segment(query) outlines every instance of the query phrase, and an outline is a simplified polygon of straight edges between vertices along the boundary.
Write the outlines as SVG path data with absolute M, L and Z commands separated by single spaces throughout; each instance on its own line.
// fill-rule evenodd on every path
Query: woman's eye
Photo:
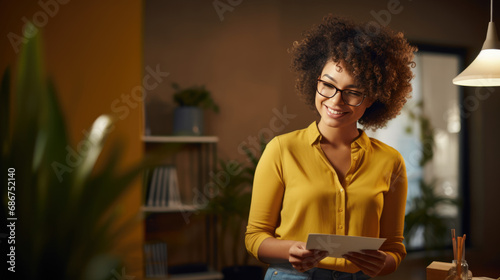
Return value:
M 361 93 L 352 91 L 348 91 L 350 92 L 346 92 L 346 94 L 356 97 L 361 97 L 362 95 Z
M 323 83 L 325 87 L 330 88 L 335 88 L 333 85 L 325 82 Z

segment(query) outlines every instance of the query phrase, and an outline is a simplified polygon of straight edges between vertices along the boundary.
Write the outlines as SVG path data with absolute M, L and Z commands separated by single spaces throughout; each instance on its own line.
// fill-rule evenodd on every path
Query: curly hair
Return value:
M 315 100 L 317 81 L 326 63 L 331 60 L 338 63 L 338 67 L 342 63 L 357 85 L 366 95 L 375 101 L 365 112 L 358 122 L 366 128 L 374 130 L 385 126 L 389 120 L 397 116 L 406 102 L 411 96 L 412 87 L 410 82 L 413 77 L 411 68 L 415 67 L 414 54 L 418 49 L 410 45 L 401 33 L 397 33 L 372 21 L 367 23 L 357 24 L 349 20 L 336 17 L 330 14 L 323 18 L 322 23 L 305 32 L 302 40 L 294 42 L 290 52 L 292 56 L 291 68 L 297 73 L 296 88 L 303 97 L 308 105 L 315 109 Z

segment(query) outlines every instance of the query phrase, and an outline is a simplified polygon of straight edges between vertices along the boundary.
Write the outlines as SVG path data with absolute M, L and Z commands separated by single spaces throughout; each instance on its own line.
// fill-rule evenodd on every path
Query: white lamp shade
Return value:
M 487 87 L 496 86 L 500 86 L 500 49 L 483 49 L 472 63 L 461 73 L 453 79 L 453 84 L 464 86 Z
M 490 21 L 488 25 L 487 35 L 481 51 L 474 61 L 461 73 L 453 79 L 453 84 L 464 86 L 485 87 L 500 86 L 500 41 L 499 41 L 494 23 Z

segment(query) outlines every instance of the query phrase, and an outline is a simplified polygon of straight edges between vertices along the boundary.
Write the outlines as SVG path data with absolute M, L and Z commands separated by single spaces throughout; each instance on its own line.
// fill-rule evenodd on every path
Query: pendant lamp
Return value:
M 490 11 L 490 20 L 485 41 L 479 54 L 473 62 L 461 73 L 453 79 L 453 84 L 462 86 L 485 87 L 500 86 L 500 44 L 495 25 L 493 21 L 493 0 L 491 0 Z

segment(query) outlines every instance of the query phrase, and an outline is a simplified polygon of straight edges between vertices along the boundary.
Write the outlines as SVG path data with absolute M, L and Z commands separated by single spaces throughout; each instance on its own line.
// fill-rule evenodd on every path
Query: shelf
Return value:
M 200 207 L 195 205 L 180 205 L 176 206 L 142 206 L 141 209 L 143 212 L 158 213 L 167 213 L 184 212 L 189 211 L 187 212 L 192 212 L 196 211 L 200 209 Z
M 215 232 L 215 218 L 205 215 L 197 215 L 203 208 L 202 197 L 205 187 L 211 180 L 210 176 L 214 171 L 217 164 L 217 145 L 219 140 L 217 136 L 148 136 L 141 136 L 146 156 L 158 156 L 157 165 L 152 168 L 153 172 L 149 172 L 143 183 L 145 197 L 140 211 L 145 218 L 144 229 L 145 229 L 144 242 L 149 243 L 159 242 L 168 244 L 167 264 L 174 265 L 191 262 L 204 263 L 209 267 L 217 267 L 217 257 L 216 253 L 217 243 Z M 175 274 L 162 277 L 148 277 L 145 279 L 204 280 L 211 280 L 224 279 L 220 272 L 210 271 L 201 273 Z M 157 203 L 158 197 L 165 198 L 165 185 L 170 195 L 171 185 L 177 185 L 179 189 L 179 203 Z M 148 196 L 152 191 L 156 194 L 152 197 L 156 202 L 147 204 L 150 200 Z M 176 173 L 167 172 L 166 168 L 175 167 Z M 186 236 L 179 242 L 175 236 Z M 174 188 L 175 193 L 172 197 L 177 197 L 177 192 Z M 153 182 L 157 188 L 152 190 Z M 158 177 L 154 177 L 156 168 Z M 200 271 L 201 270 L 185 270 L 187 271 Z M 168 201 L 167 198 L 159 201 Z M 176 184 L 171 182 L 177 180 Z
M 142 140 L 147 143 L 217 143 L 218 141 L 219 140 L 217 136 L 142 136 Z

